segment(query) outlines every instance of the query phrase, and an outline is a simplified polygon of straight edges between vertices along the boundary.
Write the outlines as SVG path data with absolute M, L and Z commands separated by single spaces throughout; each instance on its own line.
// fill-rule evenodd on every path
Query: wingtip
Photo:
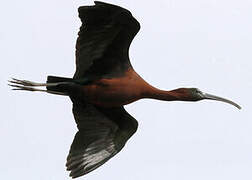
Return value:
M 95 5 L 105 5 L 110 3 L 106 3 L 101 1 L 94 1 Z
M 73 179 L 80 177 L 88 173 L 80 171 L 75 172 L 73 171 L 69 174 L 69 178 L 70 177 Z

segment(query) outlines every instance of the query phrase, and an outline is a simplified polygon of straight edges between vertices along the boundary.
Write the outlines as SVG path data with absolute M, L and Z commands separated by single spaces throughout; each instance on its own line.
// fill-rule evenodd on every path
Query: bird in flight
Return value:
M 129 60 L 129 47 L 133 39 L 140 29 L 140 24 L 132 15 L 129 11 L 121 7 L 103 2 L 95 1 L 95 5 L 78 7 L 79 15 L 82 22 L 78 36 L 76 47 L 76 70 L 73 78 L 69 78 L 53 76 L 47 76 L 47 83 L 40 83 L 24 80 L 13 79 L 9 81 L 14 90 L 40 91 L 58 95 L 69 96 L 73 104 L 72 110 L 78 129 L 71 146 L 67 160 L 66 166 L 71 178 L 77 178 L 90 172 L 102 165 L 119 152 L 124 146 L 127 141 L 136 131 L 139 123 L 125 110 L 123 106 L 143 98 L 149 98 L 167 101 L 198 101 L 206 99 L 220 101 L 228 103 L 240 109 L 239 105 L 227 99 L 206 93 L 202 92 L 196 88 L 181 88 L 169 91 L 161 90 L 150 85 L 135 72 Z M 47 89 L 34 88 L 37 86 L 43 86 Z

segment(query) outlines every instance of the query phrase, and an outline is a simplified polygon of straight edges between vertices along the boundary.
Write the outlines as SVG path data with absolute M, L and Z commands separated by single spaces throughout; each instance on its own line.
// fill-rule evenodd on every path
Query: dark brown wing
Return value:
M 133 17 L 129 11 L 121 7 L 105 3 L 95 1 L 95 6 L 83 6 L 78 9 L 80 18 L 82 23 L 76 45 L 76 71 L 74 75 L 74 79 L 89 78 L 114 77 L 124 73 L 123 72 L 131 66 L 128 55 L 128 51 L 130 44 L 134 37 L 140 29 L 140 25 L 137 20 Z
M 74 178 L 84 175 L 92 171 L 100 166 L 106 162 L 121 150 L 125 144 L 128 139 L 133 135 L 137 128 L 137 121 L 131 116 L 127 113 L 123 107 L 113 108 L 104 108 L 96 107 L 90 104 L 82 104 L 78 102 L 73 102 L 73 113 L 79 130 L 76 134 L 73 142 L 71 146 L 66 165 L 67 166 L 67 170 L 71 171 L 70 176 Z

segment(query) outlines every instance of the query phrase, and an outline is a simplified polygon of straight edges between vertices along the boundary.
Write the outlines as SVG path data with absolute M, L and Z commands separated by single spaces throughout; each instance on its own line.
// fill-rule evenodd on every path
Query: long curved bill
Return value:
M 241 106 L 240 106 L 236 103 L 230 100 L 217 96 L 206 93 L 203 93 L 204 99 L 206 99 L 220 101 L 230 104 L 238 108 L 239 109 L 241 109 Z

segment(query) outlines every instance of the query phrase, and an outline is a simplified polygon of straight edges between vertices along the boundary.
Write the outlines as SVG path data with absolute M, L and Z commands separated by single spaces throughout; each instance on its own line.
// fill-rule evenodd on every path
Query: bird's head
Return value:
M 190 98 L 191 96 L 191 101 L 196 101 L 208 99 L 208 100 L 212 100 L 221 101 L 232 105 L 238 108 L 239 109 L 241 109 L 241 107 L 236 103 L 232 101 L 225 98 L 224 98 L 217 96 L 211 94 L 205 93 L 196 88 L 188 88 L 187 90 L 189 94 Z

